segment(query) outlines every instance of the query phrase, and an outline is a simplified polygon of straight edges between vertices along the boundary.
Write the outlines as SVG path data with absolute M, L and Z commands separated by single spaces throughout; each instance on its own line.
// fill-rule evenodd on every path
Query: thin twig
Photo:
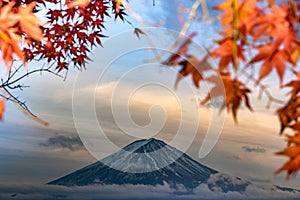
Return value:
M 19 97 L 15 96 L 11 91 L 17 89 L 23 90 L 24 88 L 28 87 L 30 87 L 22 84 L 16 84 L 18 83 L 23 79 L 35 73 L 41 73 L 46 72 L 52 74 L 61 78 L 63 78 L 62 76 L 51 70 L 52 65 L 49 65 L 48 68 L 44 68 L 45 64 L 39 69 L 33 70 L 25 73 L 17 78 L 13 79 L 16 75 L 18 71 L 19 72 L 23 65 L 19 65 L 21 66 L 14 68 L 14 69 L 13 73 L 12 71 L 9 72 L 6 80 L 0 79 L 2 80 L 2 84 L 0 84 L 0 88 L 2 89 L 2 94 L 0 94 L 0 97 L 4 98 L 5 100 L 13 102 L 23 113 L 31 118 L 47 127 L 48 123 L 35 115 L 27 106 L 26 103 L 19 100 Z
M 168 47 L 169 51 L 172 51 L 178 44 L 181 40 L 181 37 L 185 35 L 193 20 L 195 19 L 197 10 L 200 5 L 201 4 L 202 4 L 203 12 L 205 16 L 205 17 L 209 22 L 210 18 L 208 12 L 207 6 L 205 0 L 195 0 L 194 4 L 192 5 L 188 19 L 183 26 L 183 27 L 180 32 L 179 37 Z M 144 27 L 144 23 L 143 18 L 132 10 L 129 4 L 125 1 L 122 1 L 123 5 L 127 11 L 131 16 L 137 20 L 143 30 Z M 147 38 L 148 43 L 152 50 L 154 54 L 156 60 L 160 63 L 161 59 L 165 52 L 159 54 L 155 48 L 154 44 L 150 38 L 150 37 L 146 35 L 146 40 Z
M 63 78 L 63 77 L 55 72 L 51 71 L 53 70 L 47 69 L 38 69 L 36 70 L 35 70 L 28 72 L 20 77 L 10 82 L 8 81 L 1 85 L 0 84 L 0 88 L 7 87 L 8 85 L 12 85 L 26 77 L 30 75 L 38 72 L 42 73 L 43 72 L 47 72 L 51 74 L 55 75 L 61 78 Z
M 258 98 L 261 99 L 262 97 L 262 95 L 264 92 L 268 99 L 268 105 L 267 103 L 266 108 L 270 108 L 271 103 L 273 102 L 279 104 L 283 104 L 286 102 L 284 101 L 274 97 L 268 89 L 268 86 L 261 83 L 262 82 L 257 83 L 257 79 L 252 75 L 254 74 L 250 74 L 248 73 L 244 70 L 243 69 L 240 73 L 247 77 L 247 79 L 251 80 L 252 81 L 257 84 L 260 88 L 260 90 Z
M 38 117 L 36 115 L 32 113 L 26 105 L 25 102 L 22 102 L 16 97 L 7 89 L 5 88 L 7 87 L 3 87 L 2 89 L 4 94 L 5 93 L 10 97 L 10 101 L 11 100 L 22 108 L 22 110 L 27 112 L 30 115 L 34 117 Z

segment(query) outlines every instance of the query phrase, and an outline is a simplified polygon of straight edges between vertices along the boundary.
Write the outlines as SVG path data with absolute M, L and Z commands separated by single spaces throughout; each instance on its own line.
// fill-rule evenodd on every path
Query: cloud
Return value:
M 258 147 L 244 146 L 242 147 L 246 153 L 253 153 L 251 152 L 258 153 L 265 153 L 266 151 L 267 150 L 261 147 L 256 146 Z
M 47 185 L 0 185 L 0 199 L 4 199 L 11 200 L 9 199 L 34 200 L 36 199 L 41 200 L 53 200 L 57 199 L 64 200 L 90 200 L 95 199 L 99 200 L 106 199 L 104 200 L 113 199 L 150 199 L 148 200 L 158 199 L 162 200 L 167 199 L 181 199 L 179 200 L 188 199 L 252 199 L 256 199 L 260 198 L 265 199 L 279 198 L 284 199 L 296 198 L 299 194 L 286 191 L 278 191 L 276 187 L 266 186 L 257 187 L 256 185 L 249 185 L 244 192 L 229 191 L 225 193 L 219 190 L 213 190 L 209 188 L 207 184 L 202 184 L 193 190 L 186 190 L 185 188 L 178 186 L 178 189 L 173 189 L 166 183 L 163 185 L 152 186 L 140 185 L 100 185 L 76 187 L 53 186 Z
M 53 137 L 48 138 L 48 139 L 45 143 L 41 143 L 42 146 L 58 148 L 68 149 L 71 151 L 76 151 L 84 149 L 84 145 L 83 144 L 78 136 L 69 137 L 61 135 Z

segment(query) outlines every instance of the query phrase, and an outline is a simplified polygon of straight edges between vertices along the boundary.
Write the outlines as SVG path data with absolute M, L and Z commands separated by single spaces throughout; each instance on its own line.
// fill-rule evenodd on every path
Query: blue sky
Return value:
M 197 96 L 203 96 L 207 86 L 203 85 L 201 90 L 196 90 L 189 79 L 182 81 L 176 91 L 173 87 L 177 75 L 175 70 L 165 68 L 158 64 L 144 62 L 150 58 L 154 58 L 152 52 L 144 49 L 149 45 L 145 38 L 139 40 L 135 37 L 131 26 L 118 21 L 108 20 L 106 34 L 110 36 L 103 44 L 105 48 L 98 48 L 93 51 L 91 56 L 94 62 L 88 64 L 86 71 L 81 72 L 71 69 L 66 82 L 47 74 L 32 76 L 25 80 L 31 87 L 20 93 L 21 97 L 28 102 L 28 106 L 39 116 L 49 122 L 50 126 L 45 128 L 25 116 L 12 104 L 8 104 L 5 119 L 0 125 L 0 177 L 1 183 L 17 184 L 42 184 L 89 164 L 138 138 L 150 137 L 154 136 L 169 142 L 174 138 L 174 134 L 180 126 L 179 120 L 183 121 L 184 132 L 188 135 L 182 136 L 182 144 L 190 143 L 183 138 L 195 137 L 191 145 L 186 152 L 202 163 L 226 173 L 256 181 L 282 185 L 300 189 L 299 184 L 299 177 L 286 182 L 283 175 L 274 176 L 273 172 L 286 160 L 273 154 L 283 148 L 286 144 L 283 139 L 278 135 L 279 125 L 277 118 L 273 113 L 275 107 L 269 110 L 263 109 L 267 99 L 257 100 L 255 91 L 251 99 L 254 103 L 256 112 L 252 113 L 242 109 L 239 114 L 239 126 L 234 125 L 230 115 L 221 115 L 225 120 L 221 135 L 212 151 L 205 158 L 199 159 L 198 154 L 207 129 L 217 130 L 220 124 L 214 123 L 216 119 L 216 109 L 197 107 Z M 169 46 L 176 37 L 176 33 L 171 31 L 180 31 L 181 27 L 176 15 L 179 4 L 184 4 L 186 8 L 192 6 L 193 0 L 180 0 L 168 1 L 156 0 L 156 6 L 152 8 L 152 1 L 148 0 L 145 4 L 135 0 L 130 2 L 131 7 L 146 20 L 152 22 L 165 21 L 164 27 L 173 30 L 159 29 L 146 29 L 149 36 L 154 41 L 155 47 L 167 50 Z M 196 31 L 199 33 L 194 42 L 201 46 L 209 47 L 217 36 L 218 24 L 201 22 L 192 24 L 188 32 Z M 107 147 L 99 148 L 91 148 L 88 142 L 101 142 L 104 136 L 98 136 L 98 128 L 95 122 L 99 123 L 105 135 L 116 146 L 111 150 L 109 143 Z M 126 113 L 128 108 L 135 125 L 126 120 L 126 115 L 120 115 L 120 124 L 116 124 L 111 108 L 112 103 L 116 115 Z M 208 3 L 210 7 L 221 1 L 212 1 Z M 130 16 L 130 21 L 138 27 L 138 23 Z M 211 17 L 217 16 L 215 11 L 210 10 Z M 180 148 L 180 142 L 174 142 L 175 147 Z M 274 83 L 273 79 L 268 79 L 270 84 Z M 94 109 L 95 113 L 89 113 L 90 109 Z M 165 121 L 164 127 L 159 123 Z M 81 137 L 84 146 L 79 142 Z M 120 52 L 127 53 L 120 56 Z M 274 90 L 274 94 L 281 94 Z

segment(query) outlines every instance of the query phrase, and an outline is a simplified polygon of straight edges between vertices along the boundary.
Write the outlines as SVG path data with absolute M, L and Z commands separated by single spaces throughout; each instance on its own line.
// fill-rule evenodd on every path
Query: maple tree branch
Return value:
M 206 0 L 202 0 L 202 7 L 203 13 L 205 17 L 206 22 L 207 21 L 211 21 L 209 14 L 208 9 L 206 2 Z
M 14 79 L 14 78 L 20 70 L 24 67 L 22 63 L 21 65 L 15 68 L 14 68 L 13 72 L 10 70 L 7 77 L 5 81 L 1 79 L 2 83 L 0 85 L 0 89 L 2 89 L 2 93 L 0 95 L 4 100 L 10 101 L 17 105 L 18 109 L 19 107 L 23 113 L 33 119 L 46 126 L 48 125 L 48 123 L 38 117 L 28 108 L 25 101 L 21 101 L 16 95 L 12 93 L 12 89 L 13 90 L 19 89 L 22 90 L 25 88 L 30 87 L 23 84 L 18 84 L 20 81 L 29 76 L 33 74 L 39 73 L 41 74 L 46 72 L 47 73 L 52 74 L 58 77 L 63 78 L 62 76 L 55 72 L 51 70 L 52 65 L 50 65 L 46 68 L 44 68 L 44 64 L 40 69 L 34 69 L 36 70 L 29 71 Z
M 24 67 L 24 64 L 21 64 L 19 67 L 15 68 L 14 72 L 12 73 L 11 74 L 12 70 L 9 70 L 9 73 L 7 81 L 8 80 L 9 80 L 14 77 L 19 70 L 23 67 Z
M 62 76 L 57 73 L 53 71 L 48 68 L 45 69 L 41 68 L 42 69 L 38 69 L 31 71 L 30 71 L 16 79 L 12 81 L 10 81 L 11 78 L 9 77 L 6 82 L 4 82 L 1 86 L 0 84 L 0 88 L 4 88 L 12 85 L 18 82 L 24 78 L 29 76 L 30 75 L 38 72 L 40 73 L 44 72 L 48 72 L 49 73 L 57 76 L 61 78 L 63 78 Z
M 139 24 L 143 32 L 144 26 L 144 21 L 142 17 L 140 15 L 133 11 L 133 10 L 129 4 L 125 1 L 123 1 L 123 5 L 124 7 L 127 11 Z M 146 33 L 145 36 L 149 45 L 150 46 L 152 51 L 155 56 L 155 57 L 159 62 L 161 59 L 161 57 L 157 51 L 154 44 L 150 38 Z
M 12 90 L 17 89 L 19 89 L 23 91 L 23 88 L 28 88 L 30 87 L 23 84 L 21 84 L 23 85 L 19 84 L 15 86 L 12 86 L 8 85 L 7 87 Z
M 204 4 L 202 3 L 206 1 L 204 0 L 196 0 L 192 6 L 190 10 L 190 13 L 188 19 L 183 26 L 183 27 L 180 32 L 180 35 L 185 35 L 191 23 L 192 23 L 196 16 L 197 8 L 201 5 L 199 4 Z M 203 12 L 207 14 L 207 16 L 206 16 L 209 20 L 208 11 Z
M 24 111 L 25 111 L 30 115 L 33 117 L 37 117 L 36 115 L 32 113 L 28 107 L 27 108 L 26 102 L 23 102 L 18 99 L 18 97 L 14 96 L 7 88 L 3 87 L 2 88 L 4 92 L 5 93 L 9 96 L 7 97 L 5 97 L 5 99 L 11 101 L 16 104 L 20 106 L 23 110 Z M 4 95 L 0 95 L 3 97 L 4 97 Z
M 0 94 L 0 97 L 6 100 L 7 101 L 13 101 L 13 99 L 11 97 L 7 96 L 3 95 L 5 94 Z
M 181 30 L 179 35 L 173 43 L 168 47 L 169 51 L 173 51 L 176 46 L 178 46 L 178 45 L 182 38 L 181 36 L 187 35 L 186 34 L 186 33 L 192 22 L 195 20 L 198 7 L 199 7 L 201 3 L 202 5 L 203 12 L 207 21 L 211 21 L 210 20 L 209 14 L 206 2 L 206 0 L 195 0 L 194 4 L 192 6 L 190 10 L 189 8 L 189 15 L 188 19 L 183 26 Z M 162 57 L 164 56 L 166 52 L 158 53 L 153 50 L 155 58 L 149 60 L 150 62 L 155 59 L 156 60 L 160 62 Z M 143 22 L 142 18 L 134 13 L 134 15 L 137 21 L 139 21 L 143 26 Z M 148 38 L 148 42 L 150 47 L 154 47 L 153 43 L 149 37 L 146 38 Z M 129 8 L 129 14 L 130 12 L 131 8 L 130 10 Z M 151 49 L 156 49 L 154 48 L 153 48 Z M 125 7 L 127 10 L 126 6 Z
M 183 26 L 180 32 L 180 36 L 181 36 L 185 35 L 187 31 L 194 19 L 195 19 L 197 10 L 201 3 L 202 5 L 203 11 L 206 18 L 209 22 L 210 18 L 208 12 L 207 6 L 206 5 L 206 1 L 204 0 L 196 0 L 192 6 L 190 10 L 190 13 L 188 19 Z M 175 41 L 169 48 L 171 50 L 175 48 L 175 46 L 177 46 L 180 40 L 180 37 L 178 37 Z

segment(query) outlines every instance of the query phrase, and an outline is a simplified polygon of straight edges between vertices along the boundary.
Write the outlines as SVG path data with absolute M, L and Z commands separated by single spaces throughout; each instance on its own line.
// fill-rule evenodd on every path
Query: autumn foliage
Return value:
M 299 26 L 299 12 L 300 4 L 295 1 L 287 1 L 286 3 L 276 4 L 272 1 L 246 0 L 226 0 L 214 8 L 222 13 L 219 17 L 220 23 L 223 29 L 220 34 L 221 38 L 216 41 L 217 47 L 201 60 L 195 63 L 194 56 L 186 55 L 188 43 L 186 43 L 178 49 L 177 53 L 172 56 L 163 63 L 171 66 L 178 65 L 182 65 L 180 72 L 181 77 L 191 75 L 195 86 L 199 87 L 199 82 L 204 81 L 212 83 L 214 85 L 209 93 L 201 103 L 204 104 L 212 98 L 224 95 L 224 102 L 222 108 L 225 107 L 232 112 L 233 117 L 236 123 L 238 119 L 237 113 L 243 102 L 250 111 L 253 111 L 249 98 L 250 90 L 241 77 L 248 71 L 254 71 L 259 67 L 259 72 L 257 76 L 251 75 L 257 85 L 275 69 L 279 80 L 279 87 L 287 87 L 291 88 L 290 98 L 283 107 L 278 108 L 277 112 L 281 126 L 280 134 L 286 135 L 288 143 L 288 147 L 277 154 L 289 157 L 289 161 L 284 164 L 276 173 L 283 171 L 287 171 L 287 178 L 297 173 L 300 167 L 300 99 L 299 95 L 300 89 L 300 74 L 296 70 L 300 52 L 300 40 L 298 34 L 297 26 Z M 204 64 L 208 57 L 218 60 L 218 77 L 214 76 L 203 78 L 204 71 L 213 69 Z M 285 80 L 285 76 L 287 69 L 294 73 L 294 80 L 284 84 Z M 182 55 L 188 58 L 181 61 L 174 62 L 175 59 L 181 59 L 176 55 Z M 288 134 L 283 131 L 289 128 L 292 133 Z
M 115 17 L 115 19 L 119 18 L 124 20 L 125 10 L 120 6 L 117 7 L 117 1 L 101 0 L 93 0 L 89 1 L 85 0 L 77 0 L 70 2 L 58 9 L 49 9 L 46 15 L 49 23 L 42 27 L 44 36 L 44 39 L 49 43 L 45 43 L 37 41 L 33 41 L 28 47 L 24 49 L 26 60 L 39 59 L 46 59 L 48 63 L 55 62 L 56 68 L 59 71 L 66 69 L 66 71 L 71 64 L 80 69 L 90 60 L 88 54 L 92 48 L 98 45 L 101 45 L 101 38 L 106 36 L 102 34 L 102 30 L 106 27 L 104 25 L 105 17 L 109 17 L 112 13 Z M 62 3 L 58 0 L 49 0 L 51 3 L 58 4 Z M 52 45 L 46 45 L 50 43 Z
M 300 5 L 298 1 L 291 0 L 280 3 L 276 1 L 248 0 L 225 0 L 215 7 L 222 14 L 217 18 L 222 28 L 219 39 L 215 42 L 216 46 L 203 58 L 187 52 L 192 39 L 197 33 L 191 33 L 179 47 L 175 53 L 161 63 L 168 66 L 181 66 L 175 85 L 183 78 L 191 74 L 194 85 L 199 88 L 202 81 L 210 82 L 213 86 L 208 94 L 200 103 L 204 104 L 214 98 L 224 96 L 223 108 L 227 108 L 232 114 L 235 122 L 238 122 L 238 111 L 243 104 L 251 111 L 253 111 L 249 98 L 251 91 L 241 77 L 248 71 L 259 71 L 251 76 L 258 88 L 262 80 L 269 76 L 273 70 L 277 72 L 279 87 L 287 87 L 291 89 L 287 102 L 279 107 L 277 112 L 281 126 L 280 134 L 286 135 L 288 147 L 277 154 L 286 156 L 290 159 L 276 172 L 287 171 L 287 178 L 298 173 L 300 166 L 300 99 L 299 95 L 300 89 L 300 74 L 297 70 L 300 53 L 299 25 L 300 21 L 299 13 Z M 57 72 L 68 69 L 73 66 L 81 70 L 90 59 L 89 52 L 96 46 L 102 45 L 101 38 L 106 37 L 102 32 L 105 27 L 105 19 L 110 16 L 126 21 L 126 11 L 122 0 L 75 0 L 63 2 L 59 0 L 19 0 L 11 1 L 0 0 L 0 46 L 1 56 L 9 72 L 16 57 L 25 63 L 35 60 L 43 60 L 54 66 Z M 36 13 L 47 5 L 52 5 L 47 11 L 44 21 L 36 17 Z M 134 33 L 139 37 L 148 35 L 141 29 L 135 28 Z M 218 69 L 213 68 L 207 59 L 215 59 L 218 63 Z M 0 102 L 0 120 L 5 108 L 3 98 Z M 203 74 L 209 70 L 216 74 L 204 78 Z M 293 73 L 293 78 L 285 76 L 287 71 Z M 3 84 L 0 88 L 4 88 Z
M 276 70 L 279 80 L 279 86 L 288 87 L 292 88 L 288 102 L 282 107 L 277 110 L 281 125 L 280 135 L 288 128 L 292 130 L 292 135 L 286 134 L 289 146 L 277 154 L 288 156 L 290 160 L 281 167 L 277 172 L 287 171 L 287 179 L 291 175 L 297 173 L 300 167 L 300 148 L 299 143 L 300 133 L 299 135 L 300 128 L 298 120 L 300 115 L 299 81 L 300 75 L 296 72 L 296 68 L 299 57 L 300 43 L 297 27 L 299 24 L 299 12 L 300 4 L 295 1 L 289 1 L 280 4 L 276 4 L 272 1 L 264 2 L 266 1 L 248 0 L 241 1 L 235 0 L 227 0 L 215 8 L 225 13 L 221 16 L 221 22 L 224 29 L 221 34 L 222 39 L 216 42 L 220 45 L 211 53 L 213 57 L 220 57 L 219 66 L 220 73 L 226 71 L 234 74 L 234 81 L 238 81 L 241 72 L 250 68 L 259 67 L 259 72 L 256 83 L 258 83 L 270 74 L 272 70 Z M 233 89 L 232 91 L 226 91 L 226 105 L 228 96 L 235 96 L 231 102 L 233 102 L 232 107 L 233 116 L 236 116 L 235 110 L 241 100 L 242 95 L 249 109 L 249 102 L 246 94 L 250 92 L 246 87 L 244 90 Z M 295 79 L 284 85 L 286 71 L 289 69 L 295 73 Z M 248 60 L 245 57 L 248 48 L 257 52 L 253 57 Z M 228 69 L 232 66 L 232 70 Z
M 1 7 L 0 12 L 0 46 L 2 57 L 9 71 L 13 62 L 13 56 L 14 54 L 18 57 L 24 62 L 25 62 L 24 54 L 23 49 L 20 48 L 21 43 L 29 44 L 33 40 L 41 42 L 42 38 L 43 38 L 42 31 L 40 27 L 40 21 L 32 12 L 35 6 L 36 6 L 36 2 L 32 2 L 28 4 L 25 8 L 21 5 L 16 2 L 7 3 L 1 0 L 0 3 Z M 21 38 L 25 36 L 25 40 Z
M 114 0 L 79 0 L 63 2 L 59 0 L 18 0 L 12 1 L 0 0 L 0 49 L 2 60 L 5 64 L 8 72 L 8 76 L 6 80 L 2 80 L 0 87 L 3 91 L 0 95 L 3 99 L 12 101 L 14 103 L 18 104 L 25 114 L 41 121 L 28 109 L 24 102 L 20 101 L 10 90 L 17 89 L 23 89 L 23 85 L 17 84 L 15 80 L 19 80 L 32 73 L 40 72 L 49 72 L 55 74 L 63 69 L 67 71 L 71 65 L 81 70 L 90 59 L 88 56 L 93 47 L 101 45 L 101 38 L 106 37 L 101 31 L 105 28 L 104 23 L 107 17 L 112 17 L 123 20 L 126 14 L 122 5 Z M 31 71 L 16 79 L 15 76 L 19 70 L 19 68 L 12 69 L 15 59 L 23 62 L 25 67 L 29 61 L 45 61 L 46 67 L 43 66 L 40 70 Z M 41 19 L 36 16 L 38 13 L 43 11 L 43 9 L 48 9 L 45 18 Z M 3 115 L 4 109 L 0 109 L 0 115 Z M 56 72 L 51 70 L 54 65 Z

